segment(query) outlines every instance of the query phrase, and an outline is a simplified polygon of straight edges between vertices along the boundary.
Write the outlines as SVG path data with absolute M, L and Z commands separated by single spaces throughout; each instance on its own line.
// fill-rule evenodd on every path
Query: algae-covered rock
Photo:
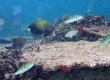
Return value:
M 32 34 L 43 35 L 44 37 L 47 36 L 52 33 L 53 29 L 54 29 L 52 25 L 46 21 L 44 20 L 39 19 L 39 20 L 36 21 L 31 24 L 30 24 L 28 28 L 30 29 L 30 31 Z

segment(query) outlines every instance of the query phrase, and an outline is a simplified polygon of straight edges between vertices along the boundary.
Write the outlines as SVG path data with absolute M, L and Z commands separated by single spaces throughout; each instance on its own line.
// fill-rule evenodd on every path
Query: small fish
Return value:
M 108 33 L 103 39 L 99 45 L 99 47 L 107 45 L 110 41 L 110 33 Z
M 68 31 L 65 35 L 65 37 L 72 38 L 78 33 L 78 30 L 72 30 Z
M 54 38 L 56 35 L 56 34 L 55 30 L 53 30 L 52 35 Z
M 91 10 L 87 10 L 88 14 L 90 11 Z
M 33 67 L 34 65 L 34 63 L 30 62 L 28 63 L 27 63 L 22 66 L 13 74 L 11 75 L 13 76 L 17 76 L 15 75 L 21 74 L 27 71 Z
M 72 23 L 79 20 L 83 18 L 83 16 L 79 15 L 74 15 L 72 16 L 67 20 L 63 23 L 67 24 Z

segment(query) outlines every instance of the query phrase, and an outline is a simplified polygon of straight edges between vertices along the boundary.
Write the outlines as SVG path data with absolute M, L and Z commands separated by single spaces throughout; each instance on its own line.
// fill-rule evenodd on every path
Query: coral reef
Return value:
M 63 24 L 63 23 L 66 19 L 67 18 L 68 20 L 68 16 L 63 17 L 61 20 L 61 18 L 54 22 L 56 23 L 53 24 L 56 30 L 56 32 L 57 36 L 52 40 L 63 41 L 68 41 L 68 39 L 64 37 L 65 34 L 72 29 L 76 29 L 76 31 L 79 27 L 79 29 L 82 28 L 82 27 L 79 26 L 83 26 L 83 28 L 82 34 L 81 32 L 79 37 L 79 33 L 78 35 L 78 39 L 80 40 L 95 41 L 102 37 L 103 37 L 108 33 L 110 33 L 110 25 L 108 24 L 109 20 L 106 20 L 104 17 L 104 15 L 99 16 L 91 15 L 85 15 L 83 19 L 76 21 L 70 24 Z M 75 37 L 74 39 L 71 39 L 71 41 L 74 41 Z M 71 15 L 69 16 L 70 18 L 71 16 Z
M 101 41 L 89 42 L 84 41 L 80 41 L 76 42 L 57 42 L 49 44 L 45 44 L 40 46 L 41 50 L 40 52 L 37 52 L 37 47 L 34 43 L 30 45 L 32 49 L 31 52 L 29 48 L 26 47 L 30 46 L 26 44 L 24 48 L 25 48 L 23 52 L 23 57 L 19 60 L 22 62 L 27 62 L 25 61 L 32 62 L 33 62 L 37 65 L 35 66 L 40 66 L 43 70 L 44 71 L 49 72 L 53 71 L 52 75 L 48 78 L 52 78 L 48 80 L 53 80 L 54 77 L 57 80 L 64 80 L 64 76 L 67 78 L 71 77 L 70 78 L 66 80 L 71 80 L 71 78 L 75 79 L 83 80 L 84 77 L 84 80 L 91 80 L 95 79 L 97 80 L 101 78 L 103 80 L 108 78 L 109 80 L 109 76 L 108 76 L 105 78 L 104 75 L 110 74 L 102 71 L 108 69 L 103 67 L 110 67 L 110 54 L 109 56 L 110 50 L 109 51 L 110 45 L 105 46 L 107 47 L 99 48 L 98 45 L 100 42 Z M 93 75 L 91 74 L 97 74 L 99 73 L 98 77 L 97 77 L 94 75 L 93 78 L 90 79 L 90 77 Z M 90 71 L 90 74 L 88 73 L 89 76 L 86 76 L 87 72 L 86 72 L 87 70 Z M 57 79 L 54 76 L 58 75 L 57 74 L 63 75 L 58 77 L 57 78 Z M 78 71 L 78 73 L 75 73 L 74 70 Z M 67 77 L 64 75 L 65 74 L 67 75 Z M 89 77 L 88 78 L 88 79 L 85 78 Z M 102 75 L 100 74 L 103 73 Z M 73 73 L 71 73 L 72 71 Z M 72 74 L 74 73 L 74 75 Z M 99 70 L 96 70 L 97 69 Z M 57 71 L 59 72 L 56 72 Z M 76 76 L 78 77 L 75 77 Z
M 108 20 L 104 18 L 104 15 L 99 16 L 93 15 L 86 15 L 80 20 L 73 22 L 69 24 L 64 24 L 65 21 L 69 19 L 72 15 L 68 15 L 61 18 L 57 19 L 53 25 L 55 29 L 56 36 L 54 38 L 51 34 L 45 37 L 44 44 L 38 44 L 43 40 L 37 40 L 20 38 L 20 37 L 12 39 L 9 42 L 6 40 L 5 44 L 1 42 L 0 47 L 0 80 L 74 80 L 109 80 L 110 78 L 110 44 L 102 47 L 97 46 L 100 44 L 101 40 L 106 34 L 110 33 L 110 22 L 109 18 Z M 36 65 L 33 68 L 28 71 L 18 75 L 14 77 L 11 75 L 14 73 L 19 69 L 17 68 L 28 62 L 32 62 Z M 65 34 L 71 30 L 78 30 L 78 34 L 76 34 L 73 38 L 69 38 L 65 37 Z

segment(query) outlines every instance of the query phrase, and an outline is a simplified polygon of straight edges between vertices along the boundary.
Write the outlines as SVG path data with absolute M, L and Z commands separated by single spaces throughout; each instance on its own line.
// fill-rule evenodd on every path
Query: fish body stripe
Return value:
M 83 16 L 79 15 L 74 15 L 72 16 L 64 22 L 66 24 L 74 22 L 79 20 L 83 18 Z
M 27 71 L 33 67 L 34 65 L 34 63 L 27 63 L 25 64 L 21 67 L 19 68 L 17 72 L 14 73 L 15 76 L 19 74 L 21 74 Z
M 108 44 L 110 40 L 110 33 L 106 35 L 103 39 L 99 45 L 99 47 L 104 46 Z

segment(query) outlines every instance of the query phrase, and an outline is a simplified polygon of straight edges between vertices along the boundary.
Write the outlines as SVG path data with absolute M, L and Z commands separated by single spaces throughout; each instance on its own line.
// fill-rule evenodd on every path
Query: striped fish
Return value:
M 27 63 L 22 66 L 13 74 L 11 75 L 15 76 L 19 74 L 21 74 L 27 71 L 33 67 L 34 65 L 34 63 L 30 62 L 28 63 Z
M 83 16 L 79 15 L 74 15 L 72 16 L 63 23 L 67 24 L 72 23 L 79 20 L 83 18 Z
M 103 39 L 99 45 L 99 47 L 107 45 L 110 41 L 110 33 L 108 33 Z

